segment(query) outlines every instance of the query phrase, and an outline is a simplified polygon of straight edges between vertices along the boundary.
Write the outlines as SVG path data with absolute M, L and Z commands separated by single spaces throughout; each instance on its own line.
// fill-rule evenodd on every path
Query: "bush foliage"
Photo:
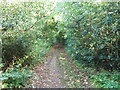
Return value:
M 31 72 L 28 67 L 33 67 L 36 63 L 41 62 L 43 62 L 42 57 L 46 54 L 50 47 L 52 43 L 50 41 L 48 37 L 50 37 L 49 33 L 45 33 L 53 29 L 54 30 L 55 29 L 54 26 L 55 25 L 54 20 L 52 23 L 52 18 L 47 12 L 50 10 L 50 6 L 48 11 L 48 7 L 44 6 L 45 4 L 45 2 L 41 2 L 37 3 L 33 2 L 29 2 L 11 3 L 6 3 L 4 2 L 0 4 L 0 6 L 2 10 L 2 24 L 1 22 L 2 28 L 2 63 L 0 67 L 2 67 L 4 73 L 2 74 L 3 86 L 1 87 L 15 88 L 26 87 L 26 83 L 25 81 L 29 78 L 31 73 L 28 72 Z M 47 23 L 49 19 L 50 20 L 51 20 L 49 23 Z M 45 9 L 47 10 L 42 10 Z
M 103 3 L 96 3 L 78 2 L 67 2 L 62 5 L 65 7 L 61 10 L 62 14 L 61 15 L 63 19 L 61 23 L 58 24 L 58 28 L 60 28 L 64 31 L 65 31 L 64 37 L 68 53 L 75 59 L 80 61 L 93 62 L 91 61 L 95 62 L 95 65 L 99 67 L 103 67 L 108 70 L 116 69 L 120 69 L 120 57 L 119 53 L 120 51 L 119 46 L 120 42 L 119 37 L 119 18 L 118 2 L 113 3 L 109 2 Z
M 2 35 L 2 63 L 0 65 L 3 69 L 3 82 L 5 85 L 5 87 L 25 87 L 25 84 L 23 82 L 29 78 L 27 75 L 29 70 L 24 73 L 23 72 L 27 66 L 34 66 L 36 62 L 42 61 L 42 57 L 46 54 L 52 44 L 56 42 L 60 42 L 65 46 L 68 53 L 71 57 L 79 62 L 79 63 L 84 61 L 85 64 L 92 63 L 96 65 L 97 69 L 102 68 L 113 71 L 113 69 L 120 70 L 120 47 L 119 22 L 120 24 L 119 17 L 119 10 L 118 8 L 119 2 L 109 2 L 99 3 L 77 2 L 57 2 L 57 3 L 45 1 L 44 0 L 41 2 L 25 2 L 13 3 L 1 2 L 0 5 L 1 11 L 1 16 L 0 16 L 2 28 L 1 27 Z M 17 70 L 16 68 L 17 65 Z

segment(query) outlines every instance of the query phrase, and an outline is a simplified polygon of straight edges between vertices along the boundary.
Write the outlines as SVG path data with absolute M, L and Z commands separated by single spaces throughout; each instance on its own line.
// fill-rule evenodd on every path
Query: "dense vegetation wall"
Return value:
M 36 63 L 41 62 L 42 64 L 43 60 L 42 57 L 47 53 L 49 49 L 52 44 L 53 38 L 52 40 L 53 34 L 54 33 L 50 33 L 51 30 L 55 30 L 54 26 L 55 26 L 54 20 L 52 18 L 47 12 L 49 12 L 50 9 L 51 11 L 51 5 L 50 3 L 46 4 L 46 2 L 41 2 L 37 3 L 33 2 L 26 2 L 12 3 L 2 2 L 0 3 L 1 13 L 1 18 L 0 16 L 1 21 L 2 29 L 1 27 L 2 35 L 2 60 L 0 66 L 1 69 L 1 66 L 4 73 L 3 73 L 0 79 L 1 81 L 2 79 L 3 83 L 2 87 L 11 88 L 17 88 L 24 87 L 26 86 L 26 82 L 29 78 L 31 74 L 30 68 L 32 68 Z
M 64 5 L 61 16 L 63 17 L 63 20 L 58 26 L 63 29 L 64 32 L 65 30 L 64 38 L 66 41 L 66 45 L 68 53 L 75 59 L 79 61 L 92 62 L 94 62 L 96 66 L 103 67 L 106 69 L 111 70 L 112 70 L 112 68 L 120 69 L 120 54 L 119 56 L 120 51 L 119 42 L 120 44 L 119 29 L 119 12 L 118 7 L 119 3 L 110 2 L 108 3 L 98 3 L 72 2 L 66 2 Z

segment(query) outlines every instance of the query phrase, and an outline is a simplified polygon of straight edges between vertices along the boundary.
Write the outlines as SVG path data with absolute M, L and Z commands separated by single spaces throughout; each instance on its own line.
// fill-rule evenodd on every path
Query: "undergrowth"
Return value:
M 59 59 L 59 64 L 62 69 L 63 67 L 64 73 L 64 82 L 66 83 L 67 87 L 72 88 L 81 88 L 80 84 L 80 80 L 78 79 L 79 77 L 79 75 L 75 74 L 75 72 L 73 70 L 72 66 L 69 65 L 69 61 L 64 57 L 64 53 L 61 53 Z
M 71 62 L 70 60 L 66 60 L 68 59 L 64 57 L 64 54 L 61 54 L 59 60 L 60 60 L 59 62 L 61 63 L 59 63 L 61 67 L 63 67 L 65 70 L 64 74 L 65 80 L 65 81 L 68 85 L 69 87 L 82 88 L 80 87 L 85 88 L 85 87 L 90 88 L 118 88 L 119 84 L 119 77 L 120 73 L 116 71 L 111 72 L 105 71 L 107 70 L 102 69 L 98 72 L 93 66 L 89 67 L 84 64 L 81 63 L 76 60 Z
M 32 67 L 33 67 L 37 64 L 36 63 L 40 62 L 44 62 L 43 61 L 42 57 L 47 53 L 50 47 L 50 44 L 49 43 L 38 38 L 39 39 L 37 39 L 33 41 L 30 42 L 32 42 L 29 48 L 29 53 L 28 51 L 26 55 L 23 56 L 25 57 L 20 58 L 15 61 L 12 61 L 9 65 L 4 73 L 2 73 L 0 77 L 1 77 L 0 80 L 2 80 L 2 88 L 25 88 L 29 85 L 27 85 L 27 81 L 28 81 L 32 74 L 32 69 L 31 71 Z M 3 63 L 1 64 L 0 65 L 2 67 L 4 67 L 4 63 Z

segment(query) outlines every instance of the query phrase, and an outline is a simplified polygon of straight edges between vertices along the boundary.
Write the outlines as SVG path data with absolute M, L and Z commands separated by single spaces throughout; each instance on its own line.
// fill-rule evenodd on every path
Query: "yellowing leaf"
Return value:
M 76 80 L 76 82 L 80 82 L 80 80 Z

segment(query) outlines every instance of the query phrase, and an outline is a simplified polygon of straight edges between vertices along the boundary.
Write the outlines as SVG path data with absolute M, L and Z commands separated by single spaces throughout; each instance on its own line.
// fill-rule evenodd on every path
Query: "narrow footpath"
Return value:
M 64 81 L 63 81 L 64 79 L 62 74 L 63 72 L 60 68 L 60 67 L 58 63 L 57 64 L 58 60 L 60 54 L 63 50 L 64 49 L 59 46 L 54 46 L 49 52 L 46 56 L 45 58 L 45 62 L 44 65 L 38 64 L 34 69 L 34 73 L 31 80 L 31 88 L 64 88 L 66 87 Z
M 44 58 L 44 64 L 39 63 L 36 66 L 33 70 L 34 71 L 34 74 L 32 75 L 32 78 L 30 79 L 30 88 L 76 88 L 76 85 L 74 84 L 77 83 L 77 87 L 88 88 L 92 86 L 88 85 L 88 81 L 89 81 L 89 79 L 88 76 L 83 76 L 83 74 L 78 70 L 77 67 L 73 64 L 70 58 L 65 52 L 64 48 L 59 43 L 58 45 L 55 45 L 50 50 L 47 55 L 45 56 L 45 58 Z M 66 74 L 66 72 L 69 73 L 73 72 L 73 74 Z M 74 78 L 73 74 L 78 76 L 78 77 L 75 76 Z M 64 55 L 61 57 L 61 55 Z M 65 62 L 67 62 L 66 64 Z M 82 78 L 80 76 L 82 76 Z M 75 82 L 75 83 L 72 82 Z

